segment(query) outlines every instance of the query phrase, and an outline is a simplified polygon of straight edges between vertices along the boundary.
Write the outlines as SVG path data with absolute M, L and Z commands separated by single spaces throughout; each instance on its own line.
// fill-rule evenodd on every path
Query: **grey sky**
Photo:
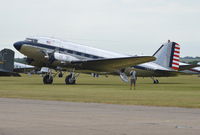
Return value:
M 0 15 L 1 19 L 0 24 L 0 49 L 7 48 L 15 49 L 11 45 L 16 41 L 22 40 L 28 36 L 50 36 L 72 41 L 86 45 L 104 49 L 128 54 L 151 55 L 160 47 L 160 45 L 170 39 L 181 44 L 181 55 L 184 56 L 190 55 L 191 56 L 200 56 L 200 0 L 0 0 Z M 18 52 L 15 57 L 22 57 Z

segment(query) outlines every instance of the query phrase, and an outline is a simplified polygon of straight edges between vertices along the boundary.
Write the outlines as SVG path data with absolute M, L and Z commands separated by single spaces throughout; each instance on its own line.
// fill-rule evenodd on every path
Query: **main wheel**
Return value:
M 46 84 L 52 84 L 53 82 L 53 77 L 49 75 L 45 75 L 43 78 L 43 83 Z
M 155 84 L 159 84 L 159 82 L 156 78 L 156 81 L 155 79 L 153 83 Z
M 156 80 L 156 84 L 159 84 L 159 80 Z
M 62 78 L 63 77 L 63 73 L 61 71 L 58 75 L 59 78 Z
M 68 84 L 75 84 L 76 82 L 76 80 L 72 78 L 72 75 L 68 75 L 65 80 L 65 83 Z

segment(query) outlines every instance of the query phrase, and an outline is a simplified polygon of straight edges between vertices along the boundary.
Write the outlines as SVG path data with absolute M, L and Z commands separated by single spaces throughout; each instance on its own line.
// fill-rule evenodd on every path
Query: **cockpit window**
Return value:
M 37 43 L 39 41 L 36 39 L 28 38 L 27 37 L 25 41 L 34 42 L 32 43 Z

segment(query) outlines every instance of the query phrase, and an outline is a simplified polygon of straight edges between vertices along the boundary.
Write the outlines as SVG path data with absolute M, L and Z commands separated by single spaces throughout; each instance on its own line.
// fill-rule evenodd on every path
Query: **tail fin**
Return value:
M 160 65 L 166 68 L 170 68 L 175 70 L 179 70 L 180 53 L 180 45 L 174 42 L 169 42 L 164 44 L 154 53 L 154 55 L 153 56 L 157 58 L 155 62 L 155 63 Z
M 4 72 L 13 72 L 14 66 L 14 51 L 13 51 L 9 49 L 2 49 L 4 50 L 0 51 L 0 70 Z

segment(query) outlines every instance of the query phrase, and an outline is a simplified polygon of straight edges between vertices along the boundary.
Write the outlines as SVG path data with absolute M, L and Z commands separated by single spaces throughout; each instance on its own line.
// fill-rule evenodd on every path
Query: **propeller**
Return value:
M 120 72 L 120 76 L 121 80 L 127 83 L 129 82 L 129 78 L 128 77 L 124 72 Z

